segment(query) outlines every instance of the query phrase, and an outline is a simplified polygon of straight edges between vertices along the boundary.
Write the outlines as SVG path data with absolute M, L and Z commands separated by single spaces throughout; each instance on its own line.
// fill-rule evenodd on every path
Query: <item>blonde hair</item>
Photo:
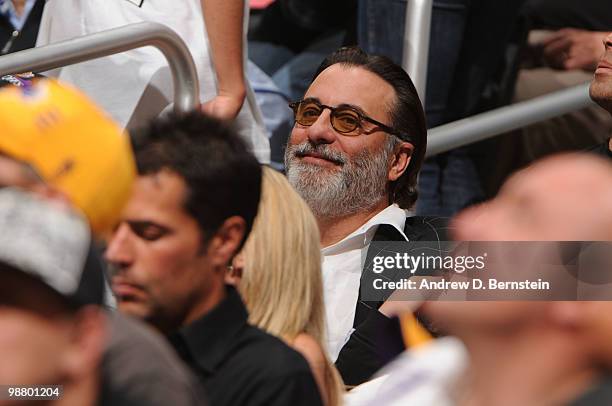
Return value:
M 321 266 L 321 252 L 319 231 L 315 218 L 308 206 L 292 187 L 284 176 L 270 168 L 263 168 L 262 193 L 258 212 L 250 235 L 246 242 L 242 252 L 245 261 L 243 273 L 238 288 L 248 309 L 250 323 L 291 343 L 300 334 L 305 333 L 313 337 L 323 349 L 325 340 L 325 320 Z M 326 404 L 332 406 L 340 404 L 343 385 L 338 373 L 325 354 L 328 367 L 326 369 L 325 384 L 330 397 Z

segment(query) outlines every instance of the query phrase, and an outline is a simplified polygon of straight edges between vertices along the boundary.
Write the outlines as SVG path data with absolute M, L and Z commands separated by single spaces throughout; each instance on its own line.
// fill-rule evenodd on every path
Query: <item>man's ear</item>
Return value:
M 225 276 L 225 284 L 233 286 L 238 286 L 242 278 L 243 270 L 245 265 L 244 254 L 244 248 L 242 251 L 235 255 L 231 262 L 231 265 L 227 267 L 227 270 Z
M 212 266 L 216 269 L 221 268 L 225 270 L 238 250 L 246 231 L 246 222 L 242 217 L 236 216 L 232 216 L 225 220 L 219 228 L 209 242 L 207 249 Z
M 392 182 L 395 181 L 401 177 L 407 169 L 410 163 L 414 147 L 411 143 L 405 142 L 401 142 L 395 149 L 392 154 L 392 158 L 389 169 L 388 174 L 388 180 Z

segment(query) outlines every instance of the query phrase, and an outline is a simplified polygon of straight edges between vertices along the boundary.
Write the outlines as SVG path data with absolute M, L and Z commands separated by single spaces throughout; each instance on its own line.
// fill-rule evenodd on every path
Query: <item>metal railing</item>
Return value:
M 174 110 L 178 113 L 184 113 L 195 109 L 199 104 L 199 85 L 196 68 L 191 54 L 185 43 L 173 30 L 162 24 L 150 22 L 142 22 L 68 40 L 18 52 L 0 57 L 0 75 L 12 74 L 31 71 L 42 72 L 53 69 L 146 46 L 153 46 L 160 50 L 168 62 L 172 76 L 174 88 Z
M 589 95 L 589 84 L 583 84 L 548 94 L 526 101 L 493 110 L 440 126 L 429 130 L 428 137 L 427 156 L 433 156 L 446 151 L 480 141 L 510 131 L 514 130 L 593 105 Z
M 428 63 L 431 26 L 431 20 L 433 4 L 433 0 L 408 0 L 406 12 L 402 66 L 411 78 L 416 88 L 423 105 L 425 105 L 426 91 L 426 86 Z
M 428 135 L 427 158 L 453 149 L 483 140 L 542 121 L 594 105 L 589 96 L 588 83 L 570 88 L 558 91 L 529 100 L 500 108 L 443 125 L 429 130 Z M 402 66 L 410 76 L 414 83 L 422 103 L 425 104 L 427 74 L 433 0 L 407 0 Z

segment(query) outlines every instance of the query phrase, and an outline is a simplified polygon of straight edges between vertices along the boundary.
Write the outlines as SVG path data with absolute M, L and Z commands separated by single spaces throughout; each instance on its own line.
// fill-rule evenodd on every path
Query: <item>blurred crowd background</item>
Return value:
M 158 22 L 176 32 L 193 58 L 199 106 L 189 113 L 175 109 L 173 73 L 159 49 L 144 47 L 42 71 L 9 72 L 0 78 L 0 405 L 366 405 L 611 405 L 612 399 L 612 307 L 611 258 L 612 248 L 612 127 L 612 6 L 601 0 L 433 0 L 425 92 L 420 95 L 404 67 L 407 0 L 179 0 L 0 0 L 0 61 L 17 63 L 50 45 L 141 22 Z M 587 270 L 570 299 L 529 301 L 436 300 L 427 296 L 405 300 L 398 288 L 373 301 L 366 296 L 377 242 L 419 243 L 434 251 L 447 241 L 557 241 L 560 249 L 545 253 L 521 252 L 521 277 L 558 263 L 563 271 L 590 266 L 583 253 L 595 242 L 606 265 Z M 588 83 L 593 104 L 519 129 L 431 156 L 426 155 L 430 129 Z M 43 392 L 44 386 L 59 385 L 60 392 Z M 583 296 L 592 287 L 604 296 Z M 430 278 L 430 274 L 417 272 L 409 277 Z

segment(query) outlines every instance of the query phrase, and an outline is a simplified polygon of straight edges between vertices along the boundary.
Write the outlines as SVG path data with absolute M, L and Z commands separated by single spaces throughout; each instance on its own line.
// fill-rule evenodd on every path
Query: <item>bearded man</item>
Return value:
M 310 206 L 317 219 L 321 235 L 325 300 L 328 324 L 328 349 L 347 385 L 361 384 L 394 355 L 393 344 L 380 342 L 397 335 L 394 321 L 386 316 L 387 303 L 362 301 L 360 297 L 360 284 L 363 268 L 362 263 L 372 240 L 395 241 L 438 241 L 441 234 L 439 218 L 408 217 L 408 211 L 417 199 L 417 178 L 425 153 L 427 133 L 424 112 L 414 85 L 404 70 L 385 57 L 369 55 L 357 48 L 341 48 L 323 62 L 303 99 L 290 104 L 295 114 L 295 124 L 286 150 L 285 161 L 288 179 Z

